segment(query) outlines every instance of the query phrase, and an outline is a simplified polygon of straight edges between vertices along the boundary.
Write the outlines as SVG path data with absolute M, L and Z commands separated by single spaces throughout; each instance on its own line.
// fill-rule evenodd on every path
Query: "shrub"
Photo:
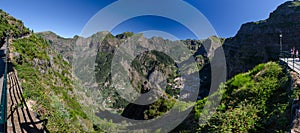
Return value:
M 249 72 L 237 75 L 225 83 L 223 87 L 225 91 L 223 98 L 216 112 L 206 125 L 200 125 L 199 131 L 228 132 L 264 132 L 288 131 L 289 124 L 288 120 L 290 115 L 289 105 L 291 104 L 289 99 L 292 93 L 289 88 L 290 82 L 288 75 L 278 63 L 271 62 L 259 65 Z M 198 117 L 204 106 L 206 99 L 198 101 L 195 107 L 196 117 Z

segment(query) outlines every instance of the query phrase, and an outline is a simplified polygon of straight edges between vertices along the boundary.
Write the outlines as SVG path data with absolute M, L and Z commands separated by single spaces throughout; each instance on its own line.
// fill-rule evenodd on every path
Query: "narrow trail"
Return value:
M 43 124 L 47 121 L 42 121 L 36 118 L 36 117 L 31 108 L 30 103 L 31 102 L 25 101 L 25 100 L 22 94 L 22 89 L 19 83 L 19 81 L 16 72 L 10 66 L 10 70 L 8 74 L 8 86 L 7 91 L 8 95 L 7 99 L 8 103 L 7 114 L 8 114 L 7 125 L 7 132 L 12 133 L 44 133 Z
M 47 124 L 47 121 L 42 121 L 36 118 L 37 117 L 33 111 L 32 110 L 32 103 L 29 101 L 25 101 L 24 97 L 23 96 L 23 91 L 18 78 L 16 70 L 14 70 L 12 65 L 9 61 L 8 63 L 7 82 L 7 132 L 10 133 L 43 133 L 47 131 L 43 127 L 43 124 Z M 2 53 L 6 54 L 6 46 L 5 44 L 2 48 L 4 52 Z M 30 36 L 30 33 L 29 35 L 18 38 L 16 39 L 27 38 Z M 13 40 L 11 37 L 8 42 L 11 44 Z

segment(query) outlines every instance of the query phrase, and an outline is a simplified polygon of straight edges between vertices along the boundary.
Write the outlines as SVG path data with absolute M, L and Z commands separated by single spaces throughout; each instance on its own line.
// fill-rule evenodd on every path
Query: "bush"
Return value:
M 12 52 L 19 52 L 22 59 L 22 64 L 12 59 L 13 64 L 18 72 L 18 76 L 22 82 L 23 94 L 25 99 L 30 99 L 38 102 L 35 106 L 36 112 L 40 113 L 42 119 L 48 119 L 48 123 L 46 126 L 49 131 L 56 132 L 83 132 L 84 130 L 82 127 L 83 124 L 89 125 L 90 122 L 87 118 L 87 114 L 84 113 L 82 107 L 74 95 L 71 80 L 72 82 L 70 70 L 71 66 L 63 61 L 62 57 L 54 52 L 49 46 L 48 42 L 33 34 L 30 37 L 16 40 L 15 39 L 11 45 Z M 50 61 L 49 55 L 50 53 L 54 60 L 54 62 L 51 67 L 48 65 Z M 42 69 L 46 72 L 44 73 L 39 69 Z M 92 123 L 91 125 L 90 129 L 92 129 Z M 36 60 L 39 62 L 38 64 Z M 62 72 L 63 74 L 59 73 Z
M 224 84 L 225 92 L 217 111 L 206 125 L 200 125 L 199 131 L 229 132 L 264 132 L 289 131 L 289 123 L 288 121 L 290 114 L 289 106 L 291 105 L 289 99 L 292 93 L 289 88 L 290 82 L 288 75 L 277 63 L 271 62 L 259 65 L 247 73 L 237 75 Z M 198 101 L 195 107 L 196 117 L 202 112 L 206 99 Z

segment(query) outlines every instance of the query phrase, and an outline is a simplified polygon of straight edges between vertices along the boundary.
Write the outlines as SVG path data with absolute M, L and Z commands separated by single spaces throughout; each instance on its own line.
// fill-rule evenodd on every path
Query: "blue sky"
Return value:
M 99 11 L 111 3 L 115 2 L 115 0 L 26 0 L 22 1 L 18 0 L 2 0 L 0 3 L 0 8 L 18 19 L 21 19 L 25 24 L 28 27 L 36 32 L 45 31 L 52 31 L 63 37 L 72 37 L 75 35 L 80 34 L 86 23 Z M 246 1 L 242 0 L 184 0 L 199 10 L 207 18 L 214 28 L 217 34 L 222 37 L 231 37 L 235 35 L 242 24 L 246 22 L 262 20 L 268 18 L 270 12 L 274 11 L 276 7 L 285 2 L 287 0 L 250 0 Z M 175 22 L 175 21 L 158 17 L 148 16 L 136 17 L 124 22 L 112 31 L 115 34 L 125 31 L 131 31 L 138 32 L 144 30 L 151 30 L 149 29 L 161 30 L 174 33 L 174 36 L 185 38 L 193 37 L 185 27 Z M 183 34 L 176 34 L 175 30 L 179 32 Z M 155 23 L 163 21 L 165 23 Z

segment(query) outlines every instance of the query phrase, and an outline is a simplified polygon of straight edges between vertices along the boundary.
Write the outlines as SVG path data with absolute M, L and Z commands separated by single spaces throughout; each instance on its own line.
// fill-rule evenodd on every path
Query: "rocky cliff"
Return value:
M 280 39 L 279 35 L 282 34 L 283 36 L 282 40 L 283 46 L 282 44 L 283 51 L 288 51 L 294 47 L 299 50 L 300 44 L 299 42 L 300 38 L 300 1 L 288 1 L 278 7 L 275 11 L 270 14 L 268 19 L 255 22 L 251 22 L 243 24 L 238 32 L 234 37 L 226 39 L 224 48 L 227 56 L 228 70 L 229 78 L 241 72 L 245 72 L 254 67 L 255 65 L 272 60 L 277 60 L 279 56 L 280 48 Z
M 266 46 L 279 47 L 279 34 L 283 34 L 283 50 L 289 50 L 293 46 L 298 45 L 299 40 L 300 28 L 300 1 L 288 1 L 281 5 L 274 11 L 270 14 L 268 19 L 255 22 L 250 22 L 242 25 L 236 36 L 232 38 L 227 39 L 226 42 L 232 44 L 240 46 L 246 45 L 255 46 Z

